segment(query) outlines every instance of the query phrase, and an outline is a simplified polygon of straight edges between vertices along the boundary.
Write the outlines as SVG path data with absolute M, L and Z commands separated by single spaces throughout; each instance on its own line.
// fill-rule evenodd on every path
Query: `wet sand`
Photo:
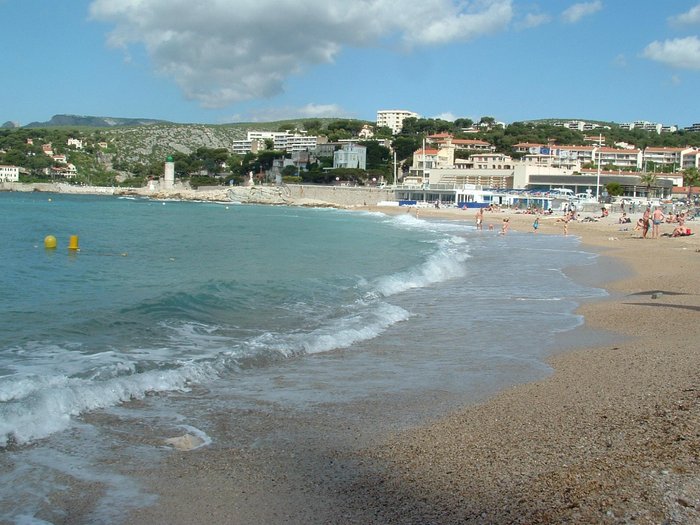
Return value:
M 330 523 L 422 524 L 430 523 L 700 523 L 700 237 L 641 239 L 633 224 L 618 225 L 616 215 L 597 222 L 569 224 L 568 234 L 582 237 L 584 245 L 625 265 L 627 271 L 591 277 L 610 291 L 610 297 L 580 307 L 588 329 L 617 333 L 613 343 L 559 353 L 549 359 L 556 372 L 544 381 L 515 386 L 481 404 L 466 407 L 428 425 L 368 440 L 353 422 L 329 414 L 287 414 L 270 411 L 241 414 L 251 421 L 251 434 L 280 431 L 275 446 L 236 446 L 220 442 L 189 452 L 173 452 L 165 463 L 140 473 L 146 490 L 161 496 L 157 504 L 129 515 L 127 523 Z M 474 221 L 474 211 L 421 209 L 418 216 Z M 508 213 L 512 231 L 531 232 L 534 216 Z M 537 234 L 563 235 L 563 225 L 553 217 L 542 217 Z M 225 434 L 229 425 L 235 425 L 235 414 L 221 414 L 218 433 Z M 487 213 L 484 222 L 499 228 L 505 214 Z M 663 224 L 662 233 L 671 233 L 673 227 Z M 700 221 L 687 223 L 695 231 Z

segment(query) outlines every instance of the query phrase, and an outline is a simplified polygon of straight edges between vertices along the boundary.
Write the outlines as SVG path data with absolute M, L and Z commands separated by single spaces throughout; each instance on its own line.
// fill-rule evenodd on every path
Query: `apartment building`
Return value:
M 684 157 L 690 154 L 694 154 L 696 150 L 692 148 L 651 147 L 646 147 L 643 153 L 643 164 L 647 165 L 651 162 L 657 165 L 664 166 L 672 166 L 681 169 L 684 162 Z
M 393 134 L 398 134 L 402 129 L 404 119 L 411 117 L 420 118 L 420 114 L 406 110 L 379 110 L 377 113 L 377 126 L 380 127 L 385 126 L 390 128 Z
M 232 153 L 243 154 L 250 152 L 256 153 L 265 148 L 265 140 L 272 140 L 274 150 L 286 150 L 287 152 L 308 151 L 314 151 L 319 141 L 318 137 L 304 134 L 286 132 L 260 131 L 248 131 L 246 140 L 233 141 L 231 147 Z
M 596 148 L 595 157 L 595 163 L 600 162 L 601 166 L 612 165 L 620 168 L 633 169 L 641 169 L 643 157 L 642 151 L 638 149 L 622 149 L 606 147 Z
M 693 168 L 700 169 L 700 150 L 693 150 L 683 155 L 682 154 L 681 167 L 682 170 Z
M 0 165 L 0 182 L 19 182 L 19 172 L 20 168 L 16 166 L 6 165 Z
M 620 128 L 624 130 L 640 129 L 645 131 L 649 131 L 656 132 L 657 134 L 674 132 L 678 130 L 677 126 L 670 125 L 666 125 L 659 123 L 654 123 L 646 121 L 634 121 L 636 122 L 626 123 L 620 124 Z

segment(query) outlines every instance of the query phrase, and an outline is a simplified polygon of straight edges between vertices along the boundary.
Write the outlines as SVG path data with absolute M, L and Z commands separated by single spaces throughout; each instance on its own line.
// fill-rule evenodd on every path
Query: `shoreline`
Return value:
M 555 373 L 543 381 L 518 385 L 505 391 L 485 403 L 459 411 L 440 422 L 394 438 L 376 454 L 369 454 L 376 461 L 386 462 L 390 475 L 380 484 L 401 487 L 390 495 L 404 497 L 407 485 L 411 494 L 428 494 L 441 523 L 700 523 L 700 393 L 700 354 L 696 348 L 700 332 L 697 321 L 700 310 L 700 245 L 695 237 L 640 240 L 635 233 L 621 231 L 613 218 L 607 221 L 570 225 L 569 233 L 580 236 L 583 245 L 624 264 L 630 273 L 601 280 L 611 296 L 601 301 L 584 302 L 579 308 L 587 327 L 618 335 L 613 343 L 556 353 L 548 359 Z M 385 522 L 410 522 L 410 513 L 400 507 L 385 514 Z M 526 231 L 533 217 L 510 219 Z M 556 234 L 556 223 L 548 225 Z
M 190 523 L 207 514 L 209 523 L 695 523 L 700 522 L 700 364 L 698 314 L 700 307 L 700 244 L 697 236 L 641 240 L 631 229 L 622 232 L 613 215 L 598 222 L 569 224 L 569 234 L 580 237 L 584 249 L 590 248 L 621 266 L 612 276 L 592 276 L 611 296 L 582 304 L 577 311 L 584 316 L 586 329 L 614 334 L 614 342 L 598 342 L 551 354 L 547 361 L 555 371 L 544 380 L 513 386 L 483 402 L 463 407 L 432 423 L 387 436 L 370 445 L 353 446 L 352 436 L 343 436 L 343 443 L 333 442 L 342 432 L 327 428 L 325 435 L 310 434 L 320 426 L 310 413 L 308 421 L 290 421 L 280 414 L 284 430 L 293 429 L 289 449 L 211 447 L 170 456 L 147 481 L 161 499 L 156 506 L 137 510 L 128 518 L 131 523 Z M 485 224 L 510 217 L 512 231 L 532 231 L 532 215 L 509 212 L 488 214 Z M 475 211 L 420 209 L 420 217 L 473 221 Z M 541 217 L 539 234 L 562 234 L 562 225 L 553 217 Z M 405 213 L 409 211 L 363 206 L 357 210 Z
M 136 523 L 357 523 L 700 523 L 700 353 L 696 348 L 700 333 L 697 321 L 700 310 L 700 236 L 642 240 L 631 224 L 617 225 L 618 213 L 596 222 L 569 222 L 568 234 L 580 238 L 584 250 L 589 249 L 612 261 L 612 275 L 592 275 L 586 267 L 575 272 L 609 291 L 608 297 L 583 303 L 577 311 L 586 319 L 583 329 L 612 336 L 555 352 L 546 360 L 555 371 L 544 380 L 512 386 L 479 404 L 465 406 L 434 422 L 358 446 L 340 421 L 318 421 L 313 414 L 295 421 L 286 414 L 275 414 L 275 421 L 291 432 L 289 448 L 211 446 L 172 454 L 153 470 L 137 473 L 146 490 L 160 495 L 158 504 L 129 513 L 128 523 Z M 532 233 L 533 215 L 511 211 L 487 213 L 484 222 L 498 230 L 504 217 L 510 218 L 511 230 L 534 235 L 563 235 L 563 226 L 555 216 L 540 216 L 538 233 Z M 419 208 L 419 218 L 457 220 L 474 224 L 475 210 Z M 417 209 L 334 205 L 352 211 L 377 211 L 388 214 L 415 213 Z M 269 414 L 261 414 L 259 424 L 269 432 Z M 687 225 L 695 231 L 700 225 L 692 220 Z M 672 226 L 662 225 L 662 233 L 670 233 Z

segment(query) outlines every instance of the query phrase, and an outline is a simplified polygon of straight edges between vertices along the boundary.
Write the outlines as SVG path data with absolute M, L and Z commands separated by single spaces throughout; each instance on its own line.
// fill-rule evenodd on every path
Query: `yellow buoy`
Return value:
M 71 235 L 69 240 L 69 244 L 68 249 L 71 250 L 79 250 L 78 236 L 76 235 Z
M 52 235 L 47 235 L 44 240 L 44 245 L 46 249 L 55 249 L 57 245 L 57 242 L 56 238 Z

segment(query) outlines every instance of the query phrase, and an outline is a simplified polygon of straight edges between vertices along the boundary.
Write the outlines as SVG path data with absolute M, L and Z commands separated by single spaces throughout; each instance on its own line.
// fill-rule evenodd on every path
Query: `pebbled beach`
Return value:
M 309 413 L 307 418 L 282 413 L 246 414 L 262 432 L 280 428 L 285 437 L 272 447 L 237 447 L 215 443 L 189 452 L 175 452 L 162 464 L 141 474 L 145 489 L 160 496 L 157 504 L 130 514 L 128 523 L 362 523 L 391 524 L 512 523 L 700 523 L 700 246 L 699 237 L 645 239 L 612 215 L 595 222 L 571 222 L 567 231 L 613 263 L 596 265 L 606 274 L 579 276 L 606 288 L 610 297 L 580 306 L 586 324 L 575 337 L 577 345 L 548 359 L 555 372 L 544 380 L 515 386 L 481 403 L 465 407 L 429 424 L 376 437 L 363 436 L 360 422 Z M 532 232 L 533 215 L 487 212 L 484 222 L 498 228 L 504 216 L 510 217 L 511 231 Z M 421 209 L 419 215 L 474 222 L 474 211 Z M 562 224 L 554 217 L 541 217 L 537 234 L 563 235 Z M 368 401 L 357 413 L 373 414 L 376 408 Z M 231 415 L 221 416 L 222 433 Z M 671 225 L 662 225 L 662 234 L 672 232 Z M 586 335 L 598 333 L 608 334 L 603 339 Z M 694 231 L 696 220 L 687 223 Z

